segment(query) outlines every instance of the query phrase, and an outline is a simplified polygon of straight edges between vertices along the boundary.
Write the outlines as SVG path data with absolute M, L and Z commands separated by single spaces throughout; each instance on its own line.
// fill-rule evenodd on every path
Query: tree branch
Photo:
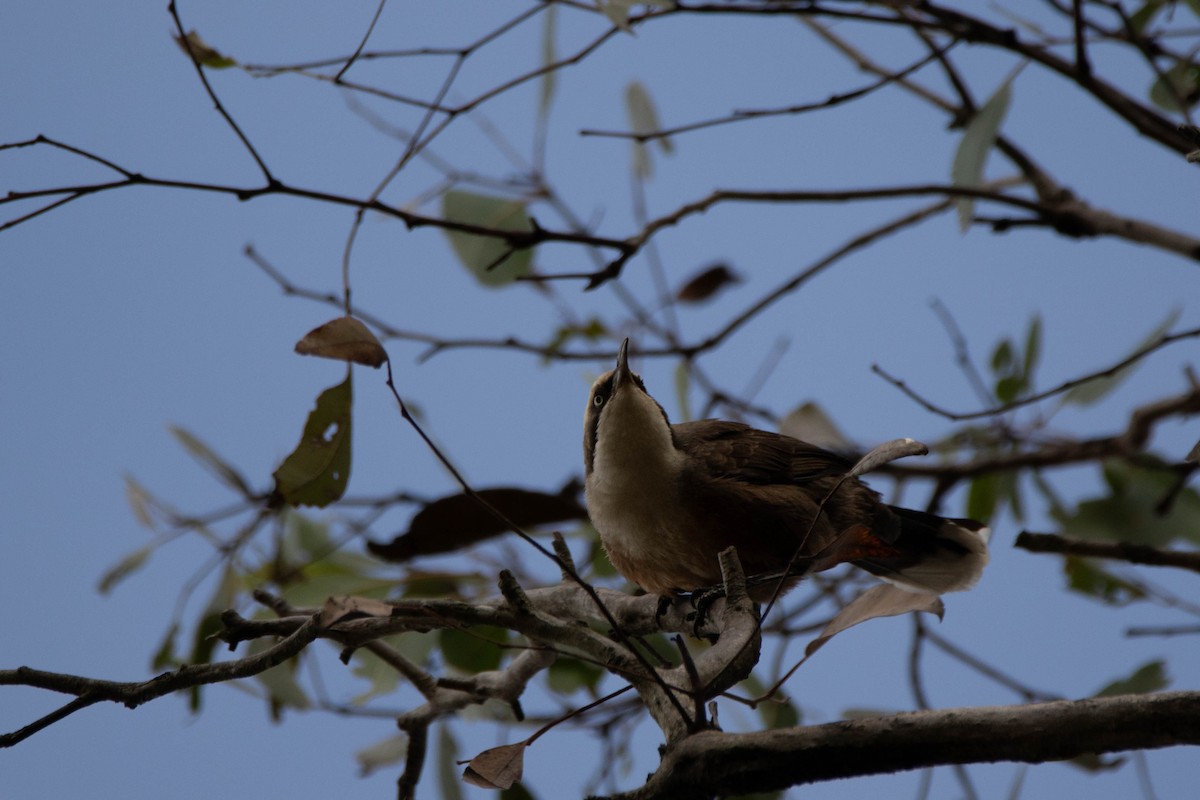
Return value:
M 1029 763 L 1063 760 L 1086 754 L 1156 748 L 1182 744 L 1200 745 L 1200 690 L 1149 695 L 1132 695 L 1007 707 L 962 708 L 916 712 L 814 726 L 749 733 L 700 732 L 668 748 L 658 769 L 642 788 L 616 796 L 628 800 L 707 798 L 715 794 L 743 794 L 842 778 L 889 773 L 945 765 L 1013 761 Z
M 1076 540 L 1054 534 L 1047 534 L 1022 531 L 1017 537 L 1014 546 L 1034 553 L 1051 553 L 1122 560 L 1135 564 L 1176 567 L 1200 573 L 1200 552 L 1194 552 L 1165 550 L 1149 546 L 1122 542 L 1095 542 Z

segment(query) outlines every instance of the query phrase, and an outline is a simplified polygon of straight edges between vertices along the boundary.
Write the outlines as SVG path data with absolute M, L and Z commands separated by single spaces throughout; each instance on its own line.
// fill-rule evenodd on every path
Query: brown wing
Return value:
M 693 464 L 700 464 L 713 477 L 723 477 L 755 485 L 778 484 L 802 485 L 826 477 L 839 477 L 851 468 L 852 462 L 838 455 L 811 444 L 779 434 L 752 428 L 746 424 L 720 420 L 703 420 L 672 425 L 677 446 L 685 452 Z

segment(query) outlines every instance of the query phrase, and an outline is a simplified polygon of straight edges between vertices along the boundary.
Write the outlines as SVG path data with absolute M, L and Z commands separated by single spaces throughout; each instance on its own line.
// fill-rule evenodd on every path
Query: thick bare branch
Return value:
M 1122 542 L 1094 542 L 1072 539 L 1058 535 L 1021 531 L 1015 542 L 1015 546 L 1033 552 L 1081 556 L 1120 560 L 1136 564 L 1175 567 L 1200 572 L 1200 552 L 1165 550 L 1149 546 Z
M 642 788 L 619 796 L 627 800 L 706 798 L 716 794 L 737 794 L 773 790 L 834 779 L 896 772 L 943 765 L 1012 761 L 1038 764 L 1082 755 L 1200 743 L 1200 691 L 1062 701 L 1011 707 L 964 708 L 918 712 L 813 726 L 748 733 L 699 732 L 668 749 L 657 771 Z

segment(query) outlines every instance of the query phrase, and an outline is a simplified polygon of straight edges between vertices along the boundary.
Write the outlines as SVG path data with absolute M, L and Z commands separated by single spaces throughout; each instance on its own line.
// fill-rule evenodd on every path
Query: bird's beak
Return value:
M 628 358 L 629 338 L 625 338 L 620 347 L 614 372 L 613 392 L 615 393 L 621 386 L 634 383 L 633 377 L 628 364 Z

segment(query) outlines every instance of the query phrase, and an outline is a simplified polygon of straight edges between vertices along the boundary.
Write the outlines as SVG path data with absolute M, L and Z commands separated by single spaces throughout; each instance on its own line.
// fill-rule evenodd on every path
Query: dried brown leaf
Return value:
M 345 595 L 341 596 L 332 596 L 327 599 L 320 614 L 319 622 L 322 627 L 326 628 L 352 617 L 390 617 L 394 610 L 392 604 L 365 597 Z
M 520 742 L 488 749 L 471 759 L 463 773 L 464 781 L 478 787 L 490 789 L 507 789 L 521 779 L 523 771 L 523 757 L 527 742 Z
M 698 303 L 709 299 L 722 289 L 732 284 L 740 283 L 743 279 L 727 265 L 722 263 L 718 263 L 708 268 L 691 278 L 677 291 L 676 298 L 679 302 L 688 303 Z
M 353 317 L 345 316 L 330 321 L 308 332 L 295 346 L 295 351 L 300 354 L 353 362 L 377 368 L 387 360 L 387 353 L 373 333 L 360 321 Z

